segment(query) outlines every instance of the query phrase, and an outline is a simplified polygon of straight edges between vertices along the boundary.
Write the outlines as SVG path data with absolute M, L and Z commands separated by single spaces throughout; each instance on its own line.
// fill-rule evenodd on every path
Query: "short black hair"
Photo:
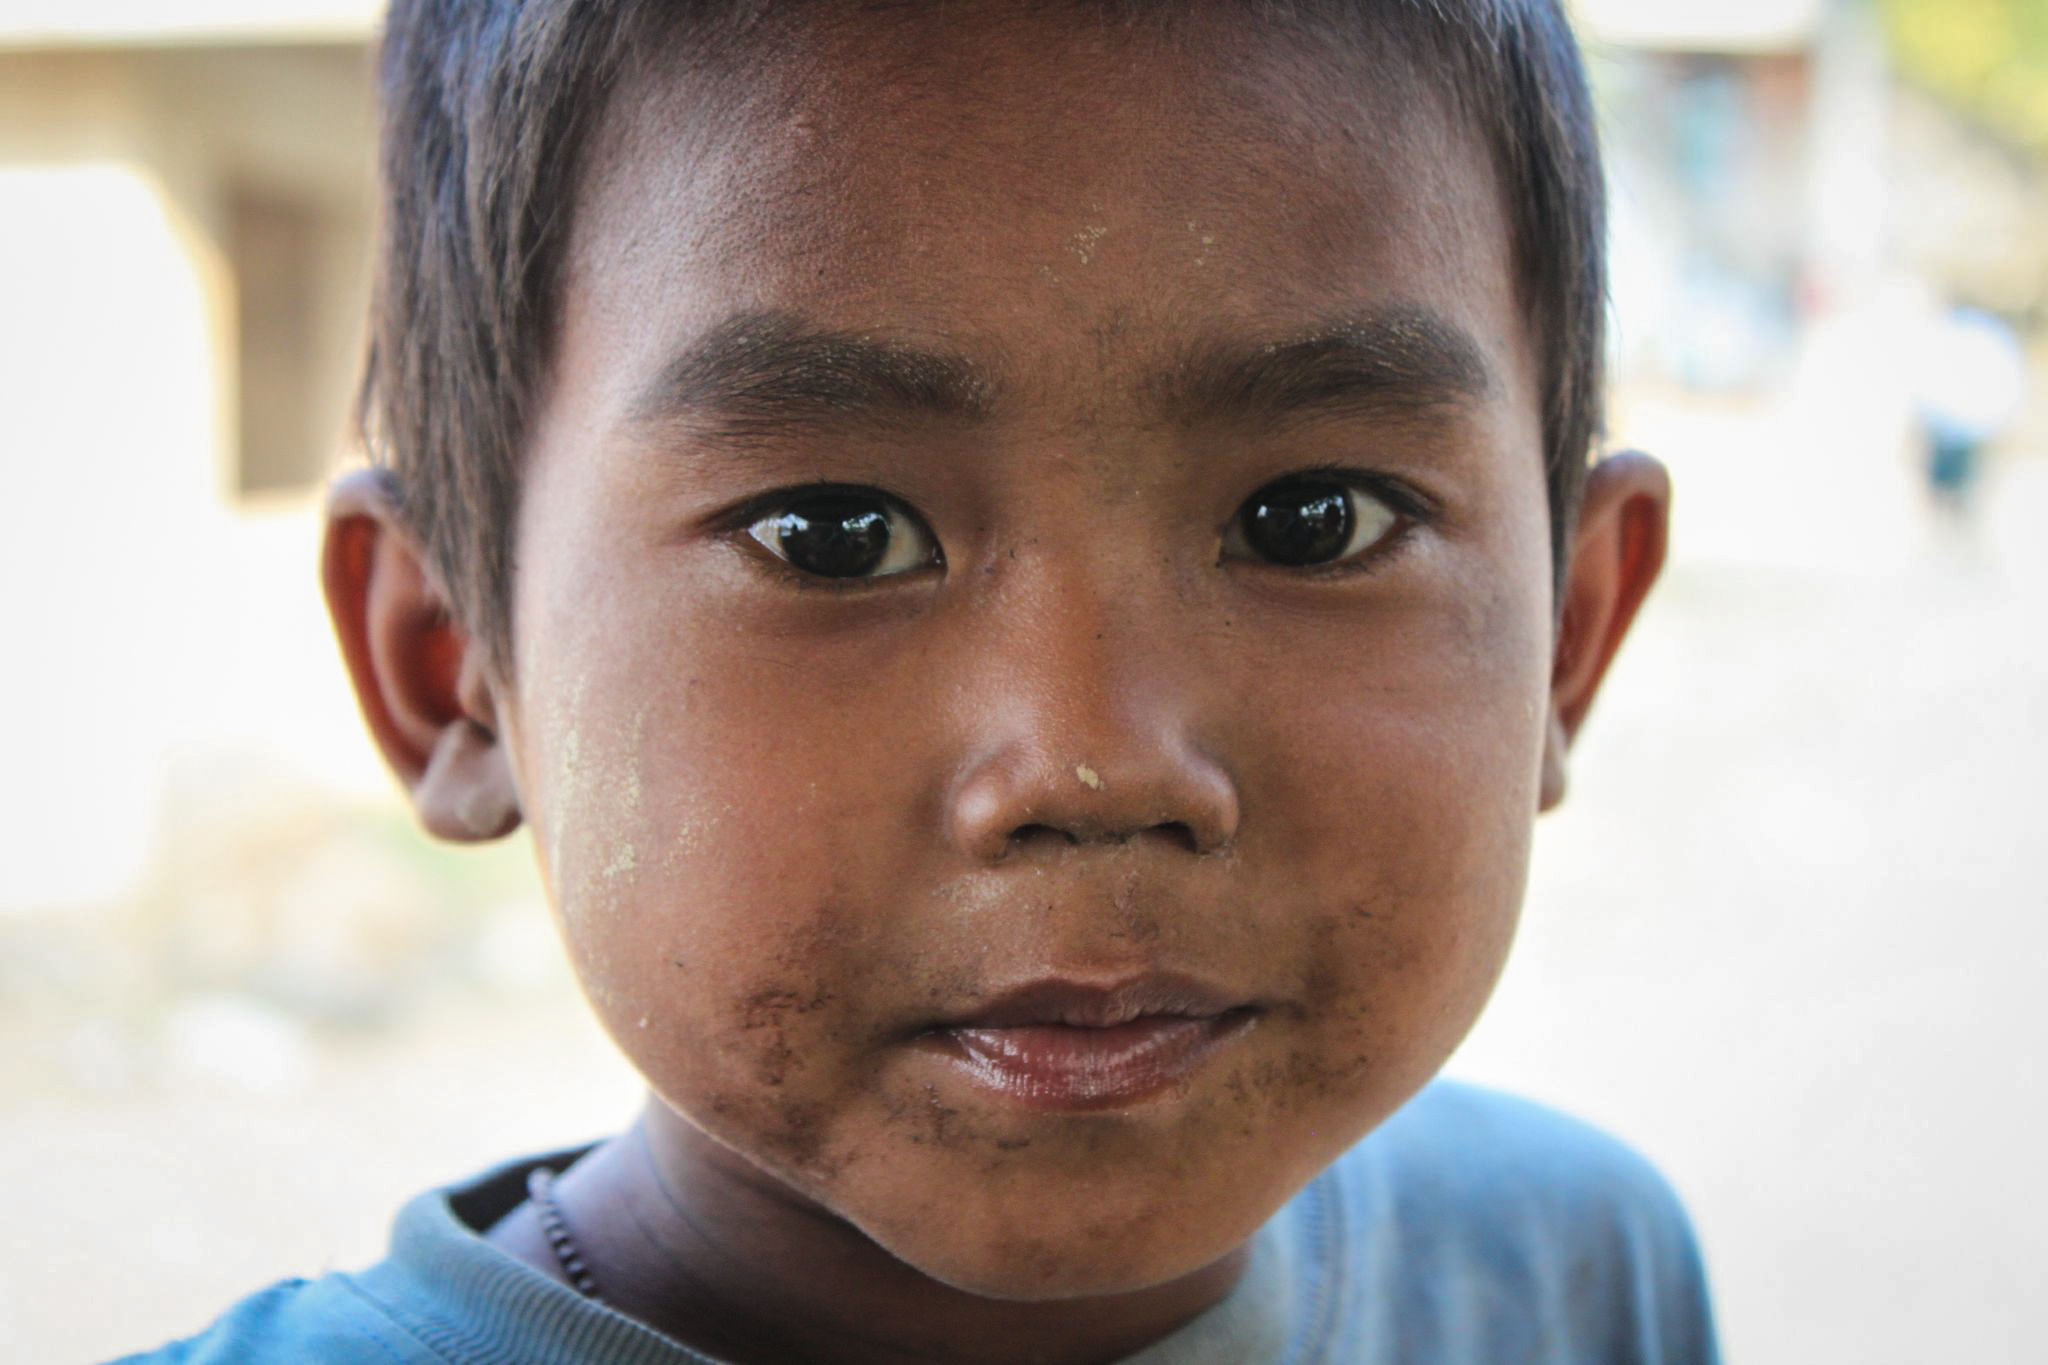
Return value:
M 545 382 L 580 152 L 635 52 L 686 35 L 743 43 L 766 11 L 828 0 L 392 0 L 379 53 L 382 223 L 358 423 L 367 451 L 395 488 L 403 516 L 451 598 L 452 609 L 500 668 L 509 670 L 513 532 L 528 423 Z M 1301 23 L 1393 41 L 1490 146 L 1503 184 L 1523 308 L 1536 345 L 1554 566 L 1560 573 L 1603 403 L 1606 209 L 1592 107 L 1579 52 L 1557 0 L 1071 0 L 1128 19 L 1240 7 L 1248 24 Z

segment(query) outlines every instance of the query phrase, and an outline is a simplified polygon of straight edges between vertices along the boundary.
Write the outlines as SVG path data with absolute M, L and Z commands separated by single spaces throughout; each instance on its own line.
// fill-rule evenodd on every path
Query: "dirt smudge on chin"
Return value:
M 1298 1048 L 1280 1057 L 1259 1061 L 1229 1083 L 1234 1097 L 1241 1102 L 1254 1098 L 1270 1113 L 1290 1113 L 1304 1107 L 1320 1107 L 1337 1095 L 1353 1090 L 1361 1074 L 1373 1067 L 1373 1057 L 1365 1051 L 1355 1051 L 1341 1058 L 1324 1058 L 1309 1048 Z
M 903 1140 L 914 1146 L 963 1153 L 979 1148 L 988 1158 L 983 1168 L 983 1175 L 995 1174 L 1014 1154 L 1031 1146 L 1031 1138 L 999 1137 L 989 1132 L 956 1107 L 944 1102 L 935 1086 L 927 1084 L 910 1091 L 901 1091 L 888 1095 L 883 1102 L 884 1120 L 900 1131 Z

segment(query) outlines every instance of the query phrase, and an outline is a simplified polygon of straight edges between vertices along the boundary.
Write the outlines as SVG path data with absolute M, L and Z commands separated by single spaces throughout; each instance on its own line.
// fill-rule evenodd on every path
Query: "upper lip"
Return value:
M 1109 1028 L 1146 1017 L 1210 1018 L 1247 1006 L 1250 1002 L 1211 983 L 1179 973 L 1153 972 L 1102 983 L 1058 977 L 1036 980 L 996 994 L 937 1024 L 939 1029 L 992 1029 L 1043 1026 Z

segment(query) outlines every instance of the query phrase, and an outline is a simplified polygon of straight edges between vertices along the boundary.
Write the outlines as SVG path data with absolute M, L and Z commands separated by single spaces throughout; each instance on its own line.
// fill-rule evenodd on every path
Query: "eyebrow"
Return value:
M 1193 346 L 1175 367 L 1152 384 L 1154 400 L 1174 423 L 1190 426 L 1219 420 L 1274 425 L 1315 416 L 1354 414 L 1407 415 L 1459 406 L 1492 394 L 1496 382 L 1480 348 L 1467 332 L 1433 313 L 1406 308 L 1337 321 L 1285 339 L 1249 345 L 1239 339 L 1216 339 Z
M 702 424 L 712 434 L 740 441 L 810 428 L 897 424 L 922 420 L 972 421 L 989 416 L 999 392 L 995 374 L 960 354 L 863 333 L 817 327 L 792 312 L 760 311 L 733 315 L 711 328 L 664 367 L 631 405 L 635 420 L 652 425 L 680 422 Z M 1157 417 L 1184 428 L 1223 422 L 1273 426 L 1323 415 L 1407 415 L 1450 407 L 1488 395 L 1495 383 L 1479 346 L 1466 332 L 1433 313 L 1407 308 L 1343 319 L 1272 341 L 1222 335 L 1187 346 L 1176 361 L 1139 382 L 1138 395 Z
M 716 325 L 669 363 L 634 401 L 632 412 L 641 422 L 703 421 L 719 434 L 738 439 L 795 427 L 926 419 L 973 420 L 987 413 L 995 388 L 992 377 L 960 355 L 869 335 L 814 327 L 788 312 L 756 312 L 735 315 Z

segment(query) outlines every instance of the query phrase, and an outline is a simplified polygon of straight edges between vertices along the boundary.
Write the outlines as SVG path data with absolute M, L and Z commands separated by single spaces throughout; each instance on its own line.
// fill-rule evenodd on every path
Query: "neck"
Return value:
M 993 1365 L 1084 1365 L 1120 1359 L 1161 1338 L 1223 1298 L 1240 1277 L 1249 1253 L 1244 1248 L 1182 1279 L 1134 1293 L 1044 1302 L 1001 1301 L 954 1289 L 909 1266 L 845 1221 L 705 1136 L 656 1100 L 634 1127 L 584 1158 L 555 1184 L 554 1193 L 606 1303 L 683 1343 L 733 1362 L 802 1359 L 826 1365 L 890 1365 L 970 1358 Z M 508 1241 L 508 1249 L 563 1279 L 552 1252 L 541 1242 L 542 1262 L 529 1242 Z

